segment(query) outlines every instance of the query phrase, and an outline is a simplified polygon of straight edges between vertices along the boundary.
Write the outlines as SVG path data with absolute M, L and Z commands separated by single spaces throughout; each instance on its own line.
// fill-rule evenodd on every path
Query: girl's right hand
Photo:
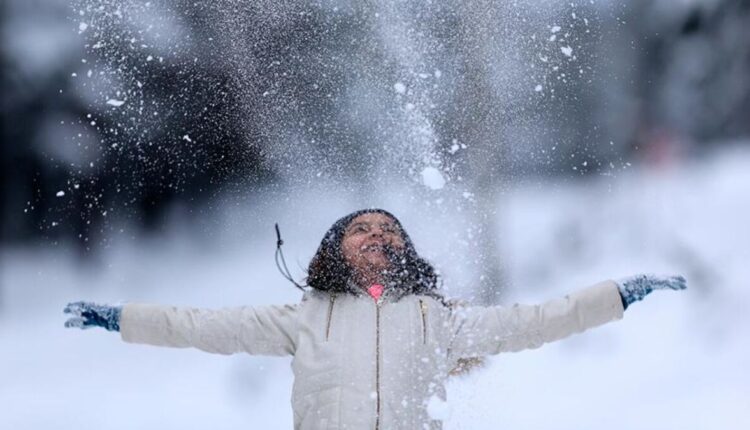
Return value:
M 120 306 L 101 305 L 90 302 L 79 301 L 67 304 L 63 312 L 74 315 L 65 322 L 65 327 L 75 327 L 85 329 L 97 326 L 102 327 L 109 331 L 119 331 L 119 324 L 122 307 Z

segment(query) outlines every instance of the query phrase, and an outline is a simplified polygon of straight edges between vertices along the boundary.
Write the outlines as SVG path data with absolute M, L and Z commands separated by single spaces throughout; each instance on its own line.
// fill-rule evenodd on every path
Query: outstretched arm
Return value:
M 452 334 L 451 353 L 456 357 L 465 357 L 489 355 L 539 347 L 545 343 L 555 341 L 614 320 L 621 319 L 626 306 L 656 289 L 671 288 L 666 285 L 681 285 L 684 289 L 684 277 L 662 278 L 641 275 L 619 281 L 606 281 L 554 300 L 539 305 L 525 305 L 517 304 L 510 306 L 471 307 L 454 311 L 451 320 Z
M 294 353 L 297 329 L 297 315 L 298 305 L 275 305 L 260 307 L 237 307 L 212 310 L 147 304 L 127 304 L 121 307 L 94 304 L 89 302 L 76 302 L 68 305 L 64 312 L 75 315 L 65 323 L 66 327 L 86 328 L 100 326 L 112 331 L 120 331 L 122 339 L 127 342 L 183 348 L 192 347 L 217 354 L 231 354 L 241 352 L 262 355 L 289 355 Z

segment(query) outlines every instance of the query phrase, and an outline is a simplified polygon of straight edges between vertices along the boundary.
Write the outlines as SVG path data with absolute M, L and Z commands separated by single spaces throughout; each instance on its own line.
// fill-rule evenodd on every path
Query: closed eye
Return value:
M 397 228 L 393 225 L 389 224 L 385 224 L 381 225 L 381 227 L 382 230 L 390 233 L 395 233 L 397 232 Z
M 369 230 L 369 228 L 366 224 L 362 223 L 357 223 L 350 228 L 350 231 L 355 232 L 365 232 Z

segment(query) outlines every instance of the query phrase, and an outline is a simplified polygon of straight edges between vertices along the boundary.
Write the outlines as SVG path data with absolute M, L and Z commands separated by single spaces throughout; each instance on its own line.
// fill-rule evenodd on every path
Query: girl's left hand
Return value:
M 683 276 L 660 276 L 640 274 L 618 280 L 617 282 L 625 309 L 634 302 L 641 300 L 652 291 L 660 289 L 679 290 L 687 289 L 686 280 Z

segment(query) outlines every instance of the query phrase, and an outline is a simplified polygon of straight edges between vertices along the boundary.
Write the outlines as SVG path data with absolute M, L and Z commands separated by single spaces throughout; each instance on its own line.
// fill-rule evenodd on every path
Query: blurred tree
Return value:
M 750 39 L 750 3 L 727 0 L 708 2 L 690 2 L 678 4 L 665 1 L 655 2 L 640 0 L 630 4 L 625 10 L 624 20 L 629 23 L 612 43 L 621 56 L 615 58 L 620 75 L 629 76 L 633 84 L 624 86 L 611 96 L 630 101 L 620 112 L 626 121 L 611 122 L 615 133 L 625 132 L 632 149 L 643 148 L 650 154 L 664 150 L 665 145 L 683 145 L 688 142 L 703 145 L 729 141 L 750 135 L 750 82 L 747 78 L 750 73 L 750 45 L 742 42 Z
M 245 182 L 266 178 L 270 173 L 259 166 L 260 153 L 245 144 L 236 113 L 236 100 L 225 71 L 213 65 L 206 51 L 182 52 L 173 47 L 177 54 L 152 61 L 139 53 L 143 44 L 143 28 L 132 25 L 134 19 L 143 19 L 129 2 L 102 2 L 102 8 L 91 7 L 92 1 L 77 5 L 86 24 L 87 52 L 76 52 L 44 70 L 29 69 L 24 57 L 26 46 L 3 50 L 3 134 L 2 241 L 17 241 L 35 237 L 51 239 L 70 237 L 80 244 L 82 252 L 106 239 L 107 217 L 132 218 L 148 227 L 156 227 L 160 216 L 171 201 L 182 200 L 197 203 L 211 196 L 211 192 L 230 181 Z M 212 29 L 199 14 L 185 15 L 187 39 L 205 40 Z M 5 17 L 15 23 L 25 22 L 34 10 L 22 2 L 13 2 L 13 14 Z M 71 13 L 64 7 L 44 11 L 54 20 L 64 21 Z M 55 35 L 46 33 L 42 19 L 39 24 L 30 23 L 42 38 Z M 198 54 L 207 55 L 207 61 L 194 64 Z M 131 13 L 126 19 L 119 8 Z

